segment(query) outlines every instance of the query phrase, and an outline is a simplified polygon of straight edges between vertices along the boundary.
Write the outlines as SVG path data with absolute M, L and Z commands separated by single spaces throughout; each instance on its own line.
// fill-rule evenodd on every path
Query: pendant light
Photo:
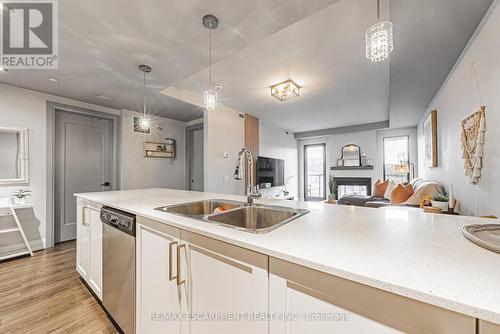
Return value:
M 366 32 L 366 57 L 373 62 L 377 62 L 382 61 L 388 58 L 390 53 L 393 51 L 393 24 L 388 21 L 380 22 L 380 0 L 377 0 L 377 18 L 378 22 L 369 28 Z
M 150 131 L 151 123 L 151 118 L 147 115 L 146 100 L 146 75 L 152 71 L 151 67 L 147 65 L 142 64 L 140 65 L 139 66 L 139 70 L 144 73 L 143 74 L 143 110 L 142 114 L 140 118 L 140 126 L 141 130 L 145 132 L 149 132 Z
M 219 22 L 218 18 L 213 15 L 207 14 L 202 19 L 203 26 L 208 29 L 209 35 L 209 87 L 205 90 L 204 95 L 204 105 L 205 109 L 211 111 L 217 109 L 217 91 L 214 90 L 212 86 L 212 31 L 218 27 Z

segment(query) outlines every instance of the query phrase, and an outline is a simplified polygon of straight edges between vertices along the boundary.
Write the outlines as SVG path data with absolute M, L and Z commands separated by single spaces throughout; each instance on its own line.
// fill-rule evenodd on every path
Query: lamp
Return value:
M 366 40 L 366 57 L 373 62 L 377 62 L 382 61 L 388 58 L 389 54 L 393 51 L 393 24 L 389 21 L 380 22 L 380 0 L 377 0 L 377 18 L 378 22 L 369 28 L 368 29 L 365 36 Z
M 218 27 L 219 21 L 217 17 L 209 14 L 210 15 L 205 15 L 202 19 L 203 26 L 209 31 L 209 85 L 208 89 L 204 93 L 204 105 L 205 109 L 210 111 L 217 109 L 217 92 L 212 89 L 212 41 L 211 37 L 212 31 Z
M 143 112 L 141 116 L 140 117 L 139 125 L 142 131 L 145 132 L 149 133 L 151 125 L 151 121 L 150 117 L 147 116 L 146 97 L 146 75 L 152 71 L 151 67 L 147 65 L 142 64 L 140 65 L 139 66 L 139 70 L 144 73 L 143 74 Z
M 400 161 L 400 164 L 395 166 L 395 170 L 397 173 L 406 174 L 410 174 L 410 178 L 411 176 L 415 177 L 415 166 L 413 163 L 406 161 Z M 410 172 L 410 167 L 411 169 L 411 175 Z

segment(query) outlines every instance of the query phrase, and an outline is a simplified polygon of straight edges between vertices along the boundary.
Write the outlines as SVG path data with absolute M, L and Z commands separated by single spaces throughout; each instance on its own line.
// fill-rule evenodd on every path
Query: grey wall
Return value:
M 121 146 L 121 185 L 122 189 L 131 189 L 160 187 L 178 189 L 185 189 L 186 167 L 186 162 L 185 151 L 186 147 L 185 140 L 185 131 L 186 123 L 161 117 L 155 116 L 152 121 L 152 128 L 150 134 L 138 133 L 133 131 L 133 117 L 138 115 L 135 111 L 122 111 Z M 143 145 L 145 141 L 164 142 L 166 138 L 174 138 L 176 142 L 177 157 L 174 161 L 162 158 L 148 158 L 144 157 Z
M 500 8 L 497 0 L 483 21 L 483 25 L 479 29 L 439 92 L 420 121 L 418 126 L 419 144 L 419 156 L 424 157 L 423 122 L 430 110 L 438 109 L 438 152 L 439 166 L 435 168 L 428 168 L 423 166 L 423 159 L 419 160 L 421 176 L 440 182 L 448 188 L 449 182 L 454 182 L 454 193 L 459 202 L 463 214 L 472 215 L 500 215 L 500 206 L 495 196 L 500 188 L 500 179 L 497 172 L 500 168 L 500 132 L 497 127 L 500 122 L 500 75 L 500 60 L 498 56 L 500 49 L 498 34 L 500 30 Z M 471 185 L 464 173 L 460 138 L 461 134 L 460 121 L 478 109 L 482 105 L 487 106 L 486 119 L 487 129 L 486 133 L 485 156 L 483 163 L 482 177 L 478 185 Z M 471 78 L 471 64 L 474 64 L 476 79 Z

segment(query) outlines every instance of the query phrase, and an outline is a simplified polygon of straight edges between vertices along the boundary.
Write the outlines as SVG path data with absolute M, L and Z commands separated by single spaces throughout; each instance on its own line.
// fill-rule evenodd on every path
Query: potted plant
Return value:
M 26 204 L 26 198 L 29 196 L 31 196 L 31 190 L 27 190 L 21 187 L 14 193 L 13 194 L 13 200 L 14 198 L 13 204 L 16 205 L 22 205 Z
M 333 175 L 329 177 L 328 185 L 329 189 L 328 199 L 328 203 L 335 203 L 336 199 L 334 193 L 336 186 L 336 180 L 334 176 L 335 175 Z
M 435 194 L 431 202 L 433 207 L 441 208 L 443 212 L 444 212 L 448 211 L 449 203 L 449 199 L 448 195 L 442 194 Z

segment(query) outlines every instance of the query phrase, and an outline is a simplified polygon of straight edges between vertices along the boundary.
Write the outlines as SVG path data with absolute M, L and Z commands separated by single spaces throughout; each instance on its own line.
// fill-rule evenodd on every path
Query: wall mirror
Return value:
M 342 149 L 342 157 L 344 166 L 360 166 L 361 164 L 361 155 L 360 148 L 358 145 L 352 144 L 347 144 L 349 145 L 345 145 Z
M 0 185 L 4 185 L 29 184 L 29 133 L 28 129 L 6 128 L 0 127 Z

